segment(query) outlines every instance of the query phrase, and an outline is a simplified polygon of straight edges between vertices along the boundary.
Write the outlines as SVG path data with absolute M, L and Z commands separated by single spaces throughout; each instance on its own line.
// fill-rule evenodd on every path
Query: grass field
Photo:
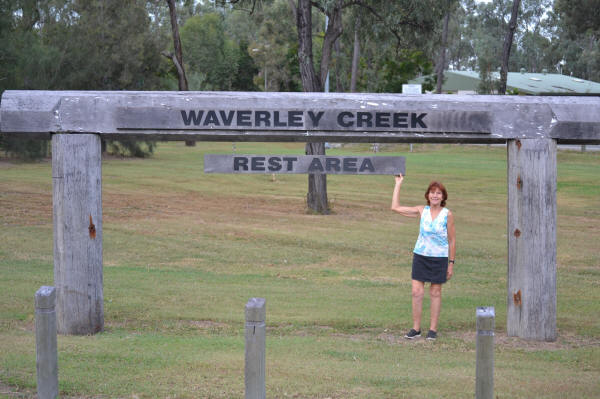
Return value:
M 530 342 L 506 336 L 506 290 L 507 260 L 506 215 L 506 149 L 486 146 L 415 145 L 412 154 L 405 145 L 383 146 L 381 154 L 407 156 L 407 175 L 401 196 L 406 204 L 422 204 L 424 190 L 432 178 L 443 180 L 449 191 L 448 207 L 456 214 L 457 242 L 455 276 L 444 288 L 438 341 L 409 342 L 401 338 L 410 326 L 410 259 L 419 223 L 388 211 L 394 182 L 391 176 L 329 176 L 327 189 L 334 214 L 322 217 L 306 212 L 305 204 L 307 175 L 204 175 L 202 153 L 232 153 L 232 143 L 200 143 L 191 149 L 180 143 L 160 143 L 154 157 L 144 160 L 110 158 L 103 161 L 105 332 L 92 336 L 58 336 L 61 397 L 95 398 L 243 398 L 244 389 L 244 304 L 253 296 L 267 299 L 267 397 L 274 398 L 473 398 L 475 371 L 475 307 L 496 307 L 495 389 L 497 398 L 600 398 L 600 153 L 558 152 L 558 340 L 553 343 Z M 0 397 L 33 397 L 36 382 L 33 296 L 38 287 L 53 283 L 52 184 L 50 161 L 24 165 L 0 159 Z M 237 143 L 234 151 L 245 154 L 303 153 L 303 144 Z M 347 145 L 328 154 L 368 154 L 370 145 Z M 423 328 L 427 329 L 429 300 L 425 301 Z

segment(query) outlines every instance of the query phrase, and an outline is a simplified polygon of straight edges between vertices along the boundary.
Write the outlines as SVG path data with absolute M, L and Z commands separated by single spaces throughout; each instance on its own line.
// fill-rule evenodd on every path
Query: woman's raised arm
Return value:
M 415 206 L 411 207 L 405 206 L 401 206 L 399 198 L 400 196 L 400 190 L 403 180 L 403 174 L 395 175 L 395 185 L 393 193 L 392 201 L 391 206 L 391 210 L 400 214 L 404 216 L 411 217 L 417 217 L 421 215 L 424 206 Z

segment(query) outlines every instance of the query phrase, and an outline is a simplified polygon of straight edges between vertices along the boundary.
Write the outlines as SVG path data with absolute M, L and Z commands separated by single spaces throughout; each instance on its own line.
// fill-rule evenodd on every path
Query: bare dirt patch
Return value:
M 273 333 L 286 332 L 296 336 L 327 335 L 338 338 L 347 339 L 353 341 L 371 341 L 376 340 L 392 345 L 417 345 L 444 344 L 449 339 L 463 341 L 465 348 L 469 345 L 474 345 L 476 341 L 476 332 L 470 331 L 441 332 L 436 342 L 427 341 L 424 337 L 412 340 L 404 339 L 404 332 L 388 329 L 383 330 L 367 328 L 352 332 L 342 332 L 330 326 L 296 327 L 282 325 L 269 327 L 268 331 Z M 535 351 L 549 351 L 593 347 L 600 347 L 600 339 L 580 336 L 573 333 L 560 332 L 555 342 L 544 342 L 527 340 L 516 337 L 509 337 L 505 331 L 495 332 L 495 347 L 501 349 Z
M 104 191 L 103 196 L 103 219 L 105 223 L 116 223 L 133 219 L 162 219 L 192 216 L 198 222 L 210 221 L 225 215 L 233 215 L 243 213 L 244 217 L 255 214 L 264 217 L 283 217 L 291 213 L 305 214 L 303 201 L 292 199 L 253 197 L 237 197 L 214 195 L 207 196 L 196 193 L 112 193 Z M 0 223 L 4 225 L 39 225 L 52 223 L 52 191 L 41 191 L 32 186 L 16 187 L 5 184 L 0 184 Z
M 116 222 L 126 219 L 142 219 L 147 218 L 160 219 L 185 216 L 193 216 L 196 220 L 207 221 L 225 215 L 234 215 L 243 212 L 246 217 L 250 214 L 259 214 L 263 217 L 267 216 L 283 216 L 295 211 L 301 214 L 302 210 L 298 201 L 277 198 L 268 200 L 262 197 L 237 197 L 213 195 L 207 196 L 196 193 L 176 193 L 147 195 L 143 194 L 120 194 L 108 193 L 103 196 L 103 211 L 106 222 Z
M 195 321 L 189 321 L 188 324 L 193 327 L 200 329 L 216 329 L 229 328 L 230 326 L 229 324 L 220 322 L 216 322 L 211 320 L 199 320 Z
M 133 335 L 138 334 L 146 331 L 177 332 L 184 330 L 212 331 L 232 329 L 231 325 L 227 323 L 210 320 L 170 320 L 163 323 L 153 323 L 134 320 L 126 320 L 122 321 L 111 321 L 105 323 L 105 332 L 109 332 L 112 330 L 121 328 L 129 330 Z
M 546 351 L 572 349 L 586 347 L 596 347 L 600 346 L 600 339 L 596 338 L 591 338 L 579 336 L 572 333 L 563 332 L 559 332 L 557 340 L 553 342 L 536 341 L 523 339 L 516 337 L 509 337 L 506 332 L 496 332 L 494 338 L 495 346 L 500 348 L 511 349 L 518 349 L 528 351 Z M 449 333 L 449 336 L 460 339 L 466 342 L 475 342 L 476 338 L 476 332 L 470 331 L 468 332 L 459 332 Z
M 26 226 L 35 225 L 52 224 L 52 192 L 46 192 L 38 191 L 30 187 L 11 187 L 2 183 L 0 186 L 0 223 L 3 225 L 21 225 Z

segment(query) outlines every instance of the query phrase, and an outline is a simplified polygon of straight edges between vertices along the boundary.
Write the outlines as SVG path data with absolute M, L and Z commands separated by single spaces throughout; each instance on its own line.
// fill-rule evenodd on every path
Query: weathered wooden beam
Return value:
M 57 324 L 59 333 L 85 335 L 102 331 L 104 322 L 103 311 L 102 226 L 101 175 L 101 145 L 99 136 L 88 134 L 73 135 L 65 134 L 55 134 L 52 138 L 53 215 L 54 229 L 54 277 L 57 294 Z
M 47 138 L 53 133 L 94 133 L 113 138 L 142 138 L 155 140 L 272 141 L 391 142 L 484 143 L 499 143 L 511 139 L 555 138 L 561 143 L 600 144 L 600 101 L 593 97 L 535 97 L 511 96 L 419 95 L 332 93 L 192 92 L 96 92 L 74 91 L 4 91 L 0 105 L 0 131 L 5 134 Z
M 507 331 L 509 336 L 517 336 L 523 338 L 544 341 L 553 341 L 557 338 L 556 325 L 556 203 L 557 174 L 556 141 L 551 139 L 527 139 L 508 141 L 508 270 Z

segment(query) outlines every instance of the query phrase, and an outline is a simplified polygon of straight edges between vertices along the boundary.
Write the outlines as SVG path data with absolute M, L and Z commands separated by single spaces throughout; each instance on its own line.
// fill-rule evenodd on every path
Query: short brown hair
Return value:
M 445 207 L 448 196 L 447 191 L 444 185 L 440 182 L 436 181 L 432 181 L 429 185 L 426 191 L 424 196 L 427 202 L 427 205 L 431 205 L 429 200 L 428 195 L 431 190 L 435 188 L 439 189 L 442 192 L 443 198 L 441 202 L 441 207 Z

